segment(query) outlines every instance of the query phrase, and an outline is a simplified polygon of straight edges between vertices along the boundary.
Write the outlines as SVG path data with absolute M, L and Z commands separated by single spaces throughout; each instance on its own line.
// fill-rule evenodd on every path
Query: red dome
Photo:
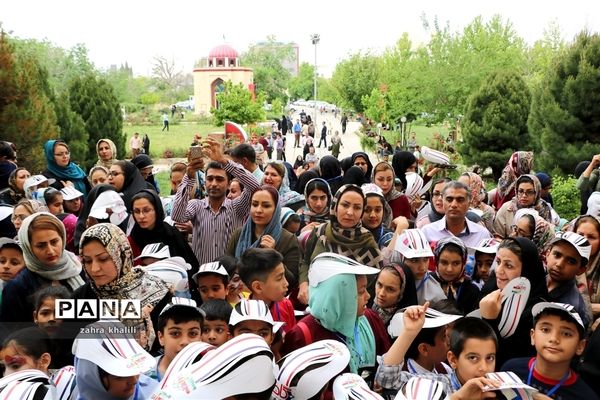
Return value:
M 224 58 L 226 57 L 231 59 L 232 58 L 237 58 L 238 54 L 235 49 L 228 45 L 225 44 L 214 47 L 209 53 L 208 58 Z

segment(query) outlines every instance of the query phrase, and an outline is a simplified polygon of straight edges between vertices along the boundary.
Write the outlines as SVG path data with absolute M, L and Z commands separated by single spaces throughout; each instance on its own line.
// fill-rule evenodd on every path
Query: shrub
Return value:
M 576 185 L 577 179 L 570 175 L 566 177 L 563 177 L 559 175 L 552 175 L 552 196 L 555 210 L 561 218 L 564 218 L 570 221 L 579 215 L 580 203 L 580 192 L 577 190 Z

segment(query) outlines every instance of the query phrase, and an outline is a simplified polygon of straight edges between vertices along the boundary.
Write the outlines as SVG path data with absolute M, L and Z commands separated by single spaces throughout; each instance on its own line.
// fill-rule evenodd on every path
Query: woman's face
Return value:
M 590 242 L 591 248 L 591 258 L 597 255 L 600 245 L 600 234 L 593 223 L 589 222 L 583 222 L 579 224 L 579 225 L 576 231 L 579 235 L 583 236 Z
M 110 169 L 109 179 L 109 183 L 114 187 L 116 192 L 121 192 L 123 188 L 125 179 L 124 172 L 119 165 L 113 164 Z
M 368 164 L 364 157 L 360 156 L 359 156 L 355 158 L 353 166 L 358 166 L 363 172 L 363 174 L 366 174 L 368 171 Z
M 357 317 L 364 315 L 370 296 L 367 290 L 367 279 L 365 275 L 356 275 L 357 291 Z
M 51 202 L 47 203 L 48 211 L 54 215 L 57 215 L 63 213 L 63 196 L 59 194 L 57 194 L 53 199 Z
M 271 220 L 275 211 L 275 204 L 271 196 L 267 191 L 263 190 L 259 190 L 253 194 L 251 202 L 251 207 L 250 212 L 252 220 L 256 225 L 261 226 L 266 226 Z
M 232 180 L 229 187 L 229 191 L 227 197 L 228 198 L 232 200 L 241 196 L 242 192 L 240 185 L 238 181 Z
M 173 171 L 170 178 L 171 188 L 173 191 L 177 191 L 181 183 L 184 176 L 184 172 L 182 171 Z
M 19 191 L 23 192 L 23 187 L 25 180 L 31 176 L 31 174 L 26 170 L 20 170 L 16 173 L 16 177 L 15 184 L 16 186 Z
M 362 221 L 364 226 L 369 229 L 373 229 L 378 227 L 382 224 L 384 212 L 384 206 L 380 197 L 378 196 L 369 196 L 366 200 L 366 204 L 364 212 L 362 217 Z
M 31 356 L 26 354 L 25 348 L 14 341 L 10 341 L 0 353 L 5 365 L 5 371 L 4 376 L 6 376 L 16 372 L 28 369 L 36 369 L 47 373 L 48 364 L 44 362 L 45 358 L 44 355 L 47 355 L 48 362 L 50 359 L 48 353 L 44 353 L 40 359 L 35 359 Z
M 311 210 L 316 213 L 320 214 L 324 212 L 328 205 L 328 200 L 327 193 L 318 189 L 314 189 L 308 196 L 308 205 Z
M 496 271 L 496 281 L 498 289 L 503 289 L 511 280 L 520 277 L 522 272 L 522 263 L 517 255 L 507 248 L 500 248 L 496 255 L 496 260 L 497 264 Z
M 415 258 L 405 258 L 404 261 L 405 265 L 410 268 L 414 276 L 415 280 L 419 281 L 423 279 L 425 275 L 428 270 L 429 264 L 429 257 L 417 257 Z
M 113 158 L 113 154 L 112 150 L 110 146 L 107 142 L 102 141 L 98 146 L 98 154 L 100 159 L 104 161 L 108 161 L 112 159 Z
M 414 163 L 407 167 L 405 173 L 414 172 L 418 171 L 417 170 L 417 162 L 414 162 Z
M 69 164 L 70 158 L 70 153 L 67 147 L 59 144 L 54 147 L 54 159 L 57 165 L 61 167 L 65 167 Z
M 62 236 L 54 230 L 50 229 L 37 229 L 32 232 L 31 239 L 31 249 L 33 254 L 40 262 L 50 269 L 56 266 L 62 256 L 63 250 L 63 245 Z
M 383 191 L 384 195 L 388 194 L 394 185 L 394 179 L 392 170 L 387 170 L 379 171 L 375 176 L 375 184 Z
M 96 169 L 91 176 L 92 183 L 92 187 L 97 186 L 95 185 L 106 183 L 109 175 L 105 173 L 105 171 L 101 169 Z
M 263 183 L 274 187 L 275 187 L 278 191 L 281 186 L 282 182 L 282 176 L 280 176 L 275 168 L 271 167 L 272 166 L 267 166 L 264 172 Z
M 535 194 L 534 185 L 529 182 L 523 182 L 519 184 L 516 193 L 517 201 L 520 207 L 526 207 L 530 206 L 534 204 L 536 195 Z
M 384 269 L 379 274 L 376 283 L 375 291 L 376 295 L 374 302 L 377 305 L 382 308 L 387 308 L 394 307 L 399 302 L 401 293 L 400 294 L 401 281 L 399 276 L 388 269 Z
M 98 287 L 105 285 L 113 281 L 117 278 L 118 274 L 117 268 L 112 258 L 103 245 L 97 240 L 91 240 L 83 246 L 81 256 L 82 263 L 88 276 L 93 280 L 94 284 Z
M 363 213 L 364 205 L 364 199 L 360 194 L 354 191 L 347 191 L 340 198 L 336 211 L 336 217 L 339 224 L 342 228 L 347 229 L 355 227 L 360 221 Z
M 73 214 L 78 215 L 82 207 L 82 197 L 79 197 L 74 199 L 68 200 L 66 200 L 62 203 L 64 204 L 64 208 L 68 213 L 72 213 Z
M 23 206 L 21 205 L 17 205 L 13 210 L 13 214 L 11 219 L 17 231 L 17 233 L 22 224 L 23 220 L 32 214 Z
M 134 201 L 132 205 L 132 209 L 134 218 L 137 224 L 143 229 L 152 230 L 156 225 L 156 211 L 154 206 L 147 198 L 141 198 Z
M 443 189 L 446 184 L 446 182 L 441 182 L 434 186 L 432 193 L 432 204 L 434 208 L 437 213 L 444 214 L 443 203 L 442 193 Z
M 532 240 L 534 232 L 531 229 L 529 217 L 524 216 L 519 218 L 513 228 L 510 236 L 515 237 L 524 237 Z

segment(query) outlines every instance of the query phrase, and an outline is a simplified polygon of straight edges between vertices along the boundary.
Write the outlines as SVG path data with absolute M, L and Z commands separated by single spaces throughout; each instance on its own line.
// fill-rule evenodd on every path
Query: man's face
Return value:
M 216 199 L 221 199 L 225 197 L 229 183 L 226 172 L 225 170 L 211 168 L 207 170 L 205 178 L 206 179 L 205 186 L 207 193 L 209 198 Z
M 468 198 L 467 191 L 463 189 L 448 188 L 443 196 L 443 205 L 445 214 L 447 218 L 457 218 L 455 219 L 465 218 L 467 212 L 469 207 L 469 203 Z

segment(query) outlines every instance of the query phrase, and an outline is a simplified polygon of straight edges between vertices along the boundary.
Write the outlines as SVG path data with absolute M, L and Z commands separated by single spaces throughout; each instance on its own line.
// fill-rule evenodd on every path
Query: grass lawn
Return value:
M 123 131 L 127 138 L 126 147 L 127 145 L 127 158 L 131 157 L 129 146 L 129 141 L 135 132 L 139 132 L 142 138 L 144 134 L 148 134 L 150 141 L 150 156 L 153 158 L 163 158 L 163 154 L 165 150 L 169 150 L 173 151 L 175 157 L 184 157 L 187 149 L 189 148 L 195 134 L 199 133 L 203 136 L 212 132 L 224 132 L 224 127 L 221 127 L 193 122 L 185 123 L 171 124 L 169 132 L 166 131 L 162 132 L 162 125 L 136 125 L 124 124 Z

